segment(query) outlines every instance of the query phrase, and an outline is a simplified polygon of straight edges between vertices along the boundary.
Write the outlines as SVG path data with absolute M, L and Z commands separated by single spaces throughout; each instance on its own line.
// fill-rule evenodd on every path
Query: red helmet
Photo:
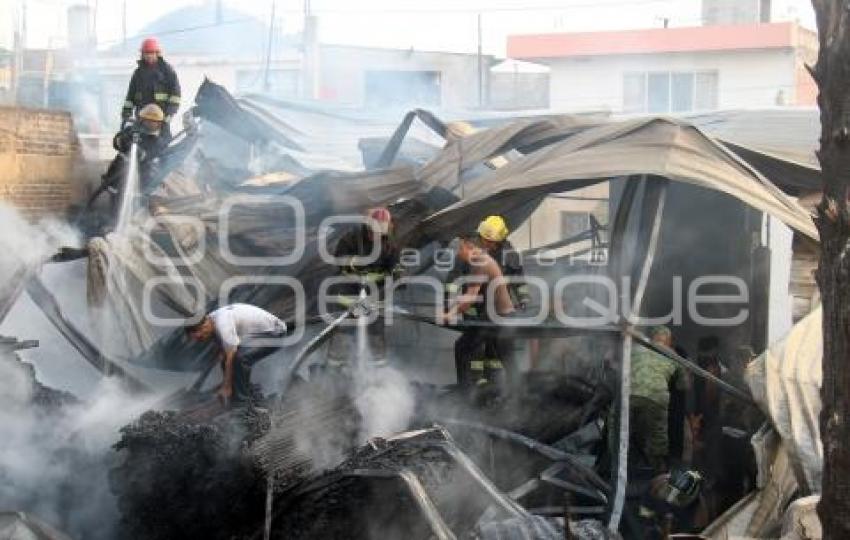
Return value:
M 140 53 L 153 53 L 151 52 L 160 53 L 161 49 L 157 39 L 152 37 L 150 38 L 146 38 L 142 43 L 140 49 Z
M 377 207 L 368 211 L 368 219 L 376 230 L 383 234 L 388 234 L 392 218 L 388 209 L 384 207 Z

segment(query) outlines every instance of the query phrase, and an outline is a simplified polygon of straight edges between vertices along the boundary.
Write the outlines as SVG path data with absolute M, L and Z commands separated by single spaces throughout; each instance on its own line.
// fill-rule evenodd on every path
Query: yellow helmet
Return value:
M 509 231 L 504 219 L 500 216 L 496 215 L 489 216 L 480 223 L 477 229 L 479 236 L 486 240 L 494 242 L 502 242 L 507 238 Z
M 147 120 L 157 122 L 164 122 L 164 114 L 162 110 L 158 105 L 154 103 L 150 103 L 142 108 L 139 112 L 139 119 L 143 120 Z

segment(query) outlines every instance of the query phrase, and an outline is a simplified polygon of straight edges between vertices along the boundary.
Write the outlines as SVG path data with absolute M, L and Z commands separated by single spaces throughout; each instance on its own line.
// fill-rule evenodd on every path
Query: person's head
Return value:
M 483 247 L 488 250 L 497 247 L 506 240 L 509 232 L 506 222 L 501 216 L 495 215 L 491 215 L 484 219 L 477 228 L 477 232 Z
M 651 340 L 655 343 L 669 348 L 672 347 L 672 331 L 666 326 L 659 325 L 650 329 L 649 336 Z
M 139 121 L 141 129 L 145 134 L 158 136 L 160 134 L 164 120 L 164 114 L 162 110 L 157 104 L 151 103 L 142 108 L 139 113 Z
M 208 316 L 204 316 L 201 320 L 195 323 L 187 325 L 184 328 L 185 333 L 190 339 L 203 342 L 208 340 L 213 336 L 215 329 L 212 319 Z
M 464 263 L 470 263 L 475 253 L 479 248 L 478 241 L 478 237 L 477 233 L 465 233 L 467 234 L 460 235 L 457 240 L 457 258 Z
M 152 37 L 150 37 L 143 41 L 140 47 L 140 53 L 143 60 L 146 64 L 151 65 L 156 64 L 161 54 L 161 49 L 157 39 Z
M 389 236 L 392 226 L 392 217 L 390 211 L 384 207 L 371 208 L 367 213 L 367 221 L 369 225 L 369 229 L 373 234 L 377 234 L 381 236 Z

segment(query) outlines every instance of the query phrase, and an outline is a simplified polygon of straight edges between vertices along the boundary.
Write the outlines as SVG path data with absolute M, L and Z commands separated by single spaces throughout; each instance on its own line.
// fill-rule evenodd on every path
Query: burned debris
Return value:
M 762 280 L 751 246 L 763 212 L 786 224 L 803 241 L 816 244 L 817 234 L 805 209 L 782 190 L 777 178 L 792 171 L 796 190 L 816 181 L 817 173 L 744 141 L 727 142 L 684 120 L 655 118 L 618 121 L 607 118 L 562 116 L 448 123 L 421 109 L 409 113 L 395 130 L 355 144 L 368 168 L 325 168 L 327 155 L 316 155 L 308 128 L 286 120 L 315 112 L 259 96 L 233 97 L 222 87 L 206 80 L 185 123 L 142 184 L 126 181 L 112 206 L 95 202 L 78 220 L 87 240 L 18 270 L 1 315 L 23 292 L 91 368 L 143 405 L 115 431 L 103 466 L 117 511 L 113 524 L 119 538 L 262 538 L 665 538 L 674 532 L 697 534 L 755 489 L 764 508 L 784 508 L 804 443 L 790 457 L 777 450 L 777 441 L 799 436 L 776 424 L 782 416 L 759 394 L 772 382 L 744 381 L 752 353 L 734 363 L 726 355 L 765 340 L 762 329 L 745 318 L 714 334 L 702 321 L 765 308 L 757 298 L 729 293 L 729 282 L 709 284 L 713 295 L 735 301 L 711 303 L 704 313 L 679 313 L 682 291 L 668 288 L 705 271 L 728 274 L 750 287 Z M 523 271 L 510 274 L 486 246 L 504 242 L 510 231 L 547 217 L 543 201 L 552 194 L 568 196 L 603 189 L 604 212 L 550 244 L 521 246 Z M 225 340 L 222 328 L 208 327 L 213 342 L 193 338 L 198 320 L 242 303 L 261 308 L 281 323 L 278 338 L 295 338 L 267 345 L 241 400 L 224 394 L 231 368 L 252 353 L 244 316 Z M 84 259 L 88 318 L 70 316 L 41 276 L 41 267 L 77 264 Z M 446 253 L 467 264 L 463 278 L 478 277 L 476 294 L 498 296 L 512 307 L 491 315 L 471 313 L 482 301 L 462 299 L 471 280 L 452 293 Z M 647 423 L 634 408 L 651 396 L 635 391 L 645 365 L 662 366 L 658 421 Z M 638 320 L 667 312 L 681 323 L 662 342 Z M 387 264 L 374 266 L 356 260 L 374 243 Z M 458 335 L 473 336 L 453 367 L 447 364 Z M 475 228 L 489 216 L 505 226 L 491 235 Z M 520 302 L 504 278 L 512 276 L 528 286 Z M 694 253 L 693 245 L 713 246 L 718 235 L 728 248 Z M 60 409 L 71 404 L 47 392 L 42 399 Z M 646 438 L 654 434 L 662 449 L 648 456 Z M 766 501 L 765 490 L 774 483 L 781 495 Z M 747 441 L 758 432 L 763 442 L 752 451 Z M 786 463 L 781 478 L 766 463 Z M 379 250 L 383 241 L 392 241 L 392 253 Z M 750 526 L 765 533 L 774 522 Z M 339 121 L 354 134 L 360 126 Z M 337 249 L 352 238 L 352 250 Z M 326 286 L 339 277 L 344 287 Z

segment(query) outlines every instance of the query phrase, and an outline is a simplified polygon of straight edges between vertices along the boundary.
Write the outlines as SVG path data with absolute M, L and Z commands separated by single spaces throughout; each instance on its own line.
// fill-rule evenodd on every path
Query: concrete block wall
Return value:
M 65 112 L 11 107 L 0 107 L 0 200 L 9 202 L 20 209 L 27 216 L 34 219 L 46 216 L 63 214 L 71 203 L 79 198 L 73 177 L 75 164 L 79 155 L 79 146 L 71 115 Z

